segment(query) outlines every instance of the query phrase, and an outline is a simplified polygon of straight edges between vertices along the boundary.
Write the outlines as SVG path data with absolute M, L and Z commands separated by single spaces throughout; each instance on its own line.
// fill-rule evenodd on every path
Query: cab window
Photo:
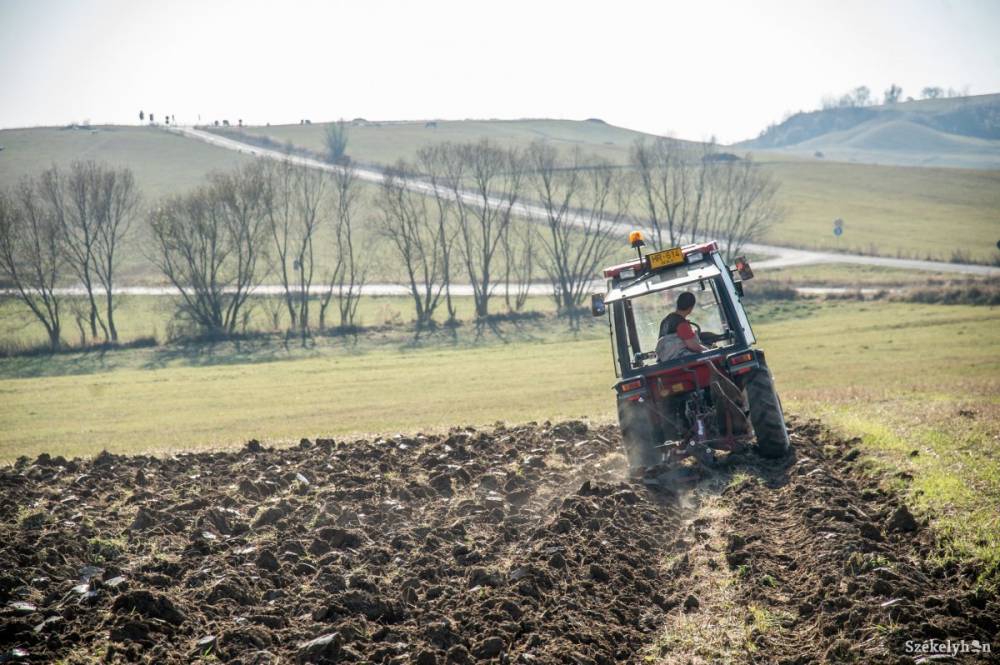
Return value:
M 656 364 L 655 350 L 659 335 L 660 324 L 667 315 L 675 310 L 678 296 L 688 290 L 696 296 L 695 309 L 688 318 L 697 330 L 719 334 L 728 334 L 730 328 L 718 298 L 719 286 L 714 279 L 706 279 L 699 282 L 694 282 L 631 299 L 628 303 L 631 307 L 632 318 L 635 326 L 635 337 L 629 340 L 630 353 L 634 367 L 642 367 Z M 732 342 L 720 342 L 716 347 L 730 346 Z

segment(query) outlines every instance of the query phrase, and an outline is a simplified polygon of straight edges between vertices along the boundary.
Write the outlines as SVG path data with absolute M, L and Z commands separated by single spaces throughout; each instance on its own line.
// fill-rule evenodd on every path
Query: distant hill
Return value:
M 1000 94 L 965 97 L 915 101 L 868 107 L 845 107 L 798 113 L 764 131 L 758 138 L 738 144 L 743 149 L 773 151 L 828 160 L 905 165 L 1000 169 Z
M 350 123 L 348 152 L 355 161 L 366 164 L 390 164 L 399 159 L 414 160 L 420 148 L 445 141 L 460 142 L 488 139 L 502 146 L 526 147 L 534 140 L 544 140 L 564 151 L 579 147 L 588 153 L 593 153 L 617 164 L 627 164 L 629 150 L 636 139 L 654 140 L 653 135 L 612 125 L 596 118 L 586 120 L 544 119 L 433 121 L 371 121 L 356 119 Z M 269 138 L 279 145 L 287 143 L 316 152 L 325 152 L 325 128 L 329 123 L 293 125 L 251 126 L 237 130 L 253 136 Z
M 151 126 L 66 126 L 0 130 L 0 186 L 12 186 L 23 176 L 33 176 L 55 164 L 66 169 L 72 161 L 96 160 L 112 165 L 129 166 L 133 171 L 145 197 L 151 200 L 163 195 L 185 191 L 202 183 L 208 172 L 215 170 L 228 170 L 249 160 L 247 156 L 181 137 Z

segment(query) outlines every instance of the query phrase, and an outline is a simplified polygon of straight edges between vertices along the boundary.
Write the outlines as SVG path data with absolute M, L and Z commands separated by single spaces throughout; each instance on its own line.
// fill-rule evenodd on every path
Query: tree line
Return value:
M 420 149 L 413 160 L 396 162 L 376 186 L 365 186 L 349 163 L 325 172 L 287 160 L 258 160 L 229 172 L 213 173 L 197 189 L 144 206 L 131 170 L 89 162 L 73 163 L 66 173 L 54 167 L 0 194 L 0 271 L 8 286 L 46 329 L 51 347 L 59 348 L 63 324 L 59 287 L 73 282 L 82 286 L 83 317 L 91 338 L 117 343 L 114 288 L 123 251 L 144 224 L 147 238 L 142 252 L 178 292 L 174 316 L 201 336 L 227 336 L 247 328 L 256 289 L 269 280 L 281 286 L 280 303 L 290 329 L 304 339 L 329 327 L 355 328 L 360 295 L 372 272 L 372 247 L 386 248 L 402 271 L 418 330 L 435 324 L 442 312 L 446 322 L 455 322 L 454 283 L 471 284 L 477 321 L 491 317 L 498 299 L 510 313 L 525 307 L 530 283 L 550 283 L 558 312 L 575 320 L 600 269 L 622 248 L 625 223 L 646 228 L 654 245 L 667 247 L 713 236 L 730 256 L 780 218 L 775 182 L 751 160 L 718 151 L 714 145 L 698 146 L 660 138 L 633 144 L 626 168 L 577 149 L 566 152 L 540 141 L 525 148 L 501 146 L 489 141 L 438 144 Z M 526 204 L 535 219 L 524 220 Z
M 839 108 L 852 108 L 874 106 L 880 104 L 877 94 L 873 94 L 868 86 L 862 85 L 838 96 L 834 95 L 824 96 L 821 101 L 821 107 L 825 110 Z M 961 89 L 949 88 L 945 89 L 939 86 L 926 86 L 921 89 L 918 99 L 930 99 L 964 97 L 970 94 L 969 86 L 965 86 Z M 884 92 L 881 103 L 888 105 L 894 104 L 904 101 L 915 101 L 914 96 L 903 96 L 903 88 L 893 82 Z

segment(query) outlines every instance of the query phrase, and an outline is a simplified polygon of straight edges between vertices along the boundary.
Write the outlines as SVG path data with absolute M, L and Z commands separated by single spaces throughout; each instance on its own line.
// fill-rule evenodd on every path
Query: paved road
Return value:
M 754 267 L 763 269 L 825 263 L 834 263 L 875 266 L 900 269 L 984 276 L 1000 276 L 1000 267 L 934 261 L 916 260 L 798 249 L 764 244 L 745 245 L 746 252 L 771 257 L 754 263 Z M 279 151 L 255 146 L 191 127 L 183 126 L 170 126 L 167 130 L 220 147 L 255 156 L 276 159 L 289 159 L 295 163 L 332 172 L 338 171 L 341 167 L 298 155 L 289 156 Z M 540 221 L 546 219 L 545 211 L 542 207 L 521 202 L 514 207 L 514 212 L 520 216 Z M 375 183 L 381 182 L 385 178 L 381 172 L 373 169 L 354 167 L 359 179 Z M 429 195 L 433 193 L 433 186 L 429 183 L 412 178 L 407 184 L 409 189 Z M 461 199 L 471 205 L 478 205 L 478 198 L 471 192 L 460 192 Z M 570 216 L 570 222 L 582 225 L 585 221 L 582 217 Z M 628 232 L 629 228 L 622 224 L 622 232 Z

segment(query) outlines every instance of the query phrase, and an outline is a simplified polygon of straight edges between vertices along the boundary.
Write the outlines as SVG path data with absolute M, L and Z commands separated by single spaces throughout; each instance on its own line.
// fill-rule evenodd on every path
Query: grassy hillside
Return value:
M 625 163 L 629 148 L 637 138 L 649 135 L 596 121 L 542 120 L 480 120 L 424 122 L 352 122 L 350 126 L 348 152 L 355 161 L 378 164 L 390 164 L 399 159 L 413 160 L 421 147 L 445 141 L 459 142 L 476 141 L 486 137 L 502 145 L 525 147 L 533 141 L 543 139 L 562 149 L 571 149 L 575 146 L 600 155 L 616 163 Z M 325 151 L 325 124 L 246 127 L 245 132 L 252 135 L 269 137 L 281 143 L 290 142 L 296 146 L 321 153 Z
M 0 130 L 0 186 L 12 185 L 25 175 L 34 175 L 53 165 L 67 166 L 74 160 L 95 160 L 114 165 L 128 166 L 134 171 L 139 185 L 145 196 L 150 199 L 192 188 L 200 183 L 209 171 L 231 169 L 249 158 L 238 153 L 187 139 L 150 127 L 110 126 L 96 126 L 82 129 L 42 128 Z
M 996 243 L 1000 236 L 1000 171 L 986 171 L 811 162 L 766 156 L 765 165 L 780 183 L 779 199 L 787 213 L 784 221 L 769 232 L 765 239 L 776 244 L 794 244 L 802 247 L 858 251 L 889 256 L 911 256 L 949 261 L 956 257 L 984 261 L 996 255 Z M 844 234 L 839 239 L 832 234 L 833 219 L 844 219 Z
M 948 260 L 959 256 L 985 262 L 996 253 L 995 243 L 1000 236 L 1000 171 L 987 171 L 852 164 L 788 156 L 779 152 L 753 151 L 780 182 L 779 200 L 788 213 L 783 223 L 773 228 L 764 239 L 769 242 L 807 247 Z M 359 162 L 389 164 L 400 158 L 412 159 L 420 147 L 439 141 L 475 140 L 485 137 L 507 145 L 525 146 L 541 137 L 564 149 L 579 146 L 625 166 L 629 150 L 635 139 L 647 135 L 594 122 L 525 120 L 442 122 L 434 129 L 419 123 L 354 124 L 349 129 L 348 155 Z M 245 132 L 319 152 L 324 151 L 324 128 L 323 124 L 245 128 Z M 845 219 L 845 235 L 838 240 L 832 234 L 832 223 L 835 218 Z M 957 138 L 972 143 L 979 139 Z
M 741 147 L 830 160 L 903 165 L 936 166 L 994 169 L 1000 167 L 1000 94 L 969 97 L 916 101 L 869 107 L 842 107 L 795 114 L 778 125 L 770 127 L 757 139 L 743 143 Z

